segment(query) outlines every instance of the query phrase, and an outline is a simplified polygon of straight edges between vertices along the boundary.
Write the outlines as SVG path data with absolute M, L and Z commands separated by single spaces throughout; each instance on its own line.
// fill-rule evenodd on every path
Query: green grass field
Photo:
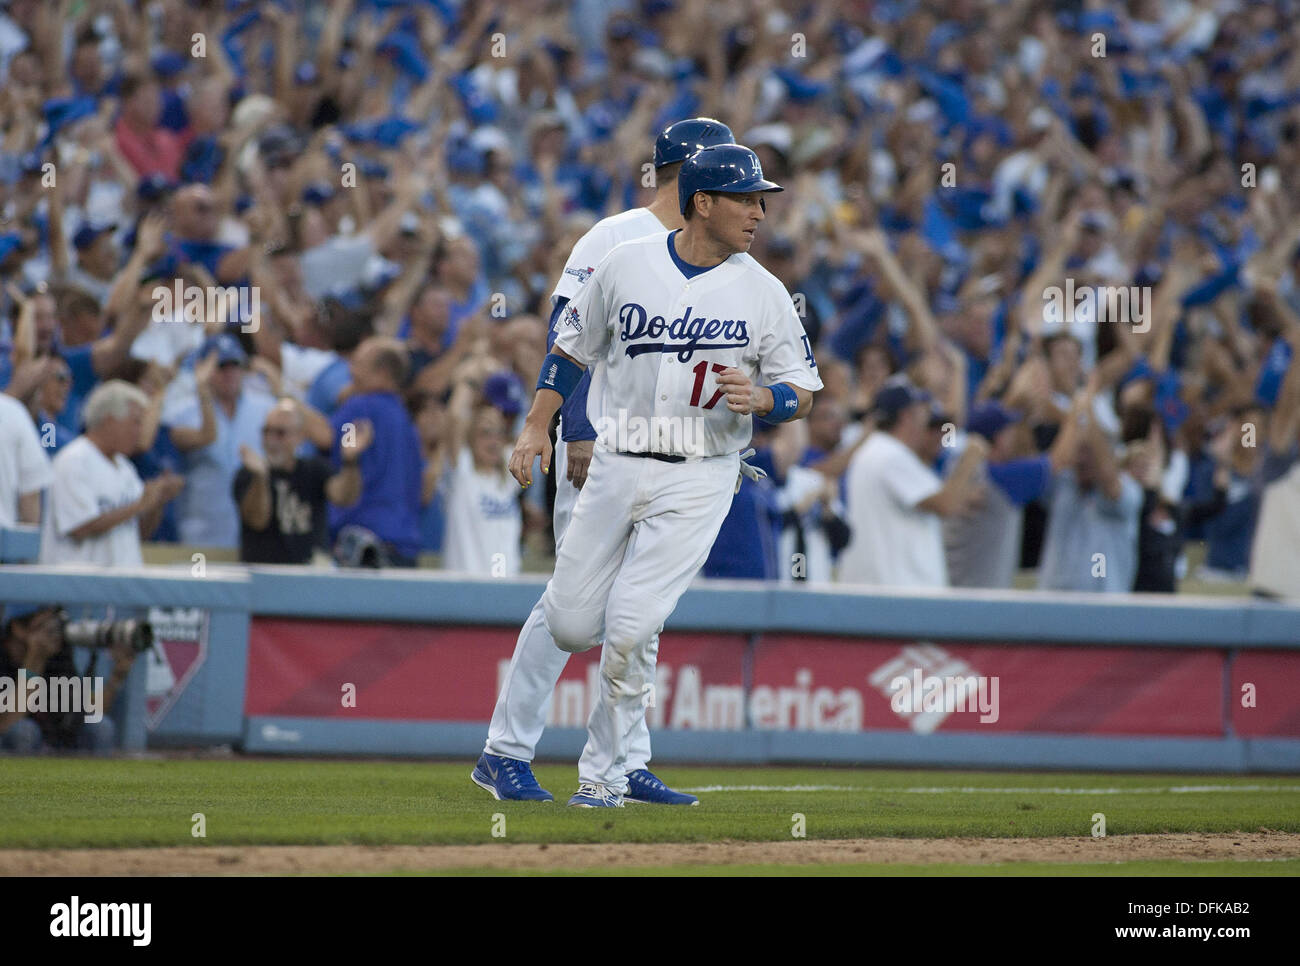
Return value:
M 1300 778 L 953 772 L 815 768 L 663 767 L 658 773 L 673 786 L 698 791 L 702 804 L 693 808 L 630 806 L 620 810 L 572 810 L 562 805 L 577 783 L 573 765 L 539 765 L 538 779 L 560 799 L 556 805 L 498 803 L 467 780 L 472 762 L 442 763 L 252 759 L 0 759 L 0 848 L 61 848 L 154 846 L 491 844 L 502 815 L 509 843 L 637 843 L 790 842 L 796 812 L 804 817 L 807 840 L 889 838 L 1091 836 L 1095 813 L 1105 814 L 1107 836 L 1169 832 L 1300 831 Z M 1069 874 L 1167 874 L 1178 862 L 1075 864 Z M 1206 873 L 1298 874 L 1300 861 L 1288 858 L 1270 863 L 1204 863 Z M 799 866 L 800 874 L 916 874 L 911 866 L 866 864 Z M 926 866 L 930 873 L 1022 874 L 1024 863 L 1006 866 Z M 713 872 L 792 872 L 788 867 L 730 866 L 714 868 Z M 193 837 L 194 813 L 203 813 L 207 836 Z M 620 873 L 649 874 L 648 870 L 621 868 Z
M 1194 832 L 1300 832 L 1300 777 L 1055 774 L 867 770 L 863 768 L 664 767 L 658 772 L 670 784 L 699 793 L 698 807 L 631 806 L 616 810 L 569 809 L 562 804 L 577 785 L 573 764 L 537 767 L 538 779 L 560 799 L 553 805 L 495 801 L 468 779 L 471 762 L 288 761 L 266 758 L 168 759 L 0 758 L 0 849 L 119 849 L 177 845 L 184 849 L 260 846 L 605 844 L 606 848 L 634 844 L 715 844 L 740 854 L 750 843 L 789 846 L 800 814 L 806 841 L 936 839 L 992 840 L 978 862 L 952 861 L 918 841 L 919 854 L 859 860 L 851 855 L 737 854 L 735 858 L 704 858 L 643 852 L 609 859 L 557 854 L 549 867 L 481 867 L 448 853 L 391 861 L 384 874 L 769 875 L 1300 875 L 1300 850 L 1293 839 L 1267 857 L 1190 862 L 1158 855 L 1127 861 L 1044 854 L 1042 860 L 1001 857 L 996 839 L 1069 839 L 1092 842 L 1093 816 L 1104 813 L 1108 843 L 1135 833 Z M 203 815 L 205 836 L 192 836 L 196 813 Z

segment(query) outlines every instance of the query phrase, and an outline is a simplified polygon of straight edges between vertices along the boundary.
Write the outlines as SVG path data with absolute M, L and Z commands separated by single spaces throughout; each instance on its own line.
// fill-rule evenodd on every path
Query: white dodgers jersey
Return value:
M 812 392 L 823 388 L 809 342 L 785 286 L 747 254 L 739 253 L 688 279 L 670 253 L 672 233 L 664 231 L 617 245 L 598 265 L 558 318 L 555 346 L 593 370 L 587 411 L 602 447 L 617 451 L 652 452 L 691 457 L 712 457 L 738 452 L 752 436 L 752 417 L 730 412 L 715 379 L 720 371 L 733 366 L 758 386 L 784 382 Z
M 667 229 L 649 209 L 642 207 L 633 209 L 602 219 L 584 234 L 575 244 L 551 298 L 553 303 L 561 298 L 572 300 L 580 290 L 602 259 L 619 243 L 663 232 Z

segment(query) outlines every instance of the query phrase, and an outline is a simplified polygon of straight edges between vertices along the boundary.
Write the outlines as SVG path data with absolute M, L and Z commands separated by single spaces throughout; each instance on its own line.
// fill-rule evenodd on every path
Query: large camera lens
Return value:
M 70 645 L 91 648 L 112 648 L 120 642 L 128 644 L 135 653 L 140 653 L 149 649 L 153 642 L 153 631 L 149 622 L 133 619 L 111 621 L 93 620 L 68 621 L 63 628 L 64 639 Z

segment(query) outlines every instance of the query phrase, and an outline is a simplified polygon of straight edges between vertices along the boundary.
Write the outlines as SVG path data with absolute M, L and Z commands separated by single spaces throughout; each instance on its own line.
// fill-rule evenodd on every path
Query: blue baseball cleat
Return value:
M 577 807 L 595 808 L 604 807 L 623 807 L 624 801 L 623 796 L 610 790 L 608 786 L 590 783 L 581 783 L 577 792 L 570 799 L 567 805 Z
M 496 800 L 552 802 L 554 798 L 551 793 L 540 787 L 528 762 L 501 756 L 490 755 L 485 752 L 481 756 L 471 774 L 472 781 L 493 795 Z
M 647 769 L 640 769 L 627 774 L 629 787 L 625 797 L 627 801 L 638 803 L 673 805 L 698 805 L 699 799 L 695 796 L 672 790 Z

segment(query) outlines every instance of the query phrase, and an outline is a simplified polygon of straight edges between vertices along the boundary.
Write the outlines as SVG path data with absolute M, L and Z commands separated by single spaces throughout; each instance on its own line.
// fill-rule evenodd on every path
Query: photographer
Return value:
M 124 634 L 106 650 L 112 661 L 112 671 L 104 680 L 101 693 L 97 687 L 91 694 L 97 698 L 96 721 L 88 721 L 92 708 L 0 711 L 0 750 L 28 755 L 46 749 L 77 751 L 107 754 L 116 746 L 116 727 L 105 714 L 113 704 L 138 653 Z M 71 647 L 65 639 L 63 615 L 58 607 L 43 607 L 28 613 L 22 613 L 9 619 L 0 638 L 0 679 L 7 679 L 16 685 L 23 670 L 27 681 L 39 676 L 51 683 L 57 679 L 83 676 L 76 668 Z M 94 677 L 99 659 L 97 648 L 85 673 L 88 678 Z

